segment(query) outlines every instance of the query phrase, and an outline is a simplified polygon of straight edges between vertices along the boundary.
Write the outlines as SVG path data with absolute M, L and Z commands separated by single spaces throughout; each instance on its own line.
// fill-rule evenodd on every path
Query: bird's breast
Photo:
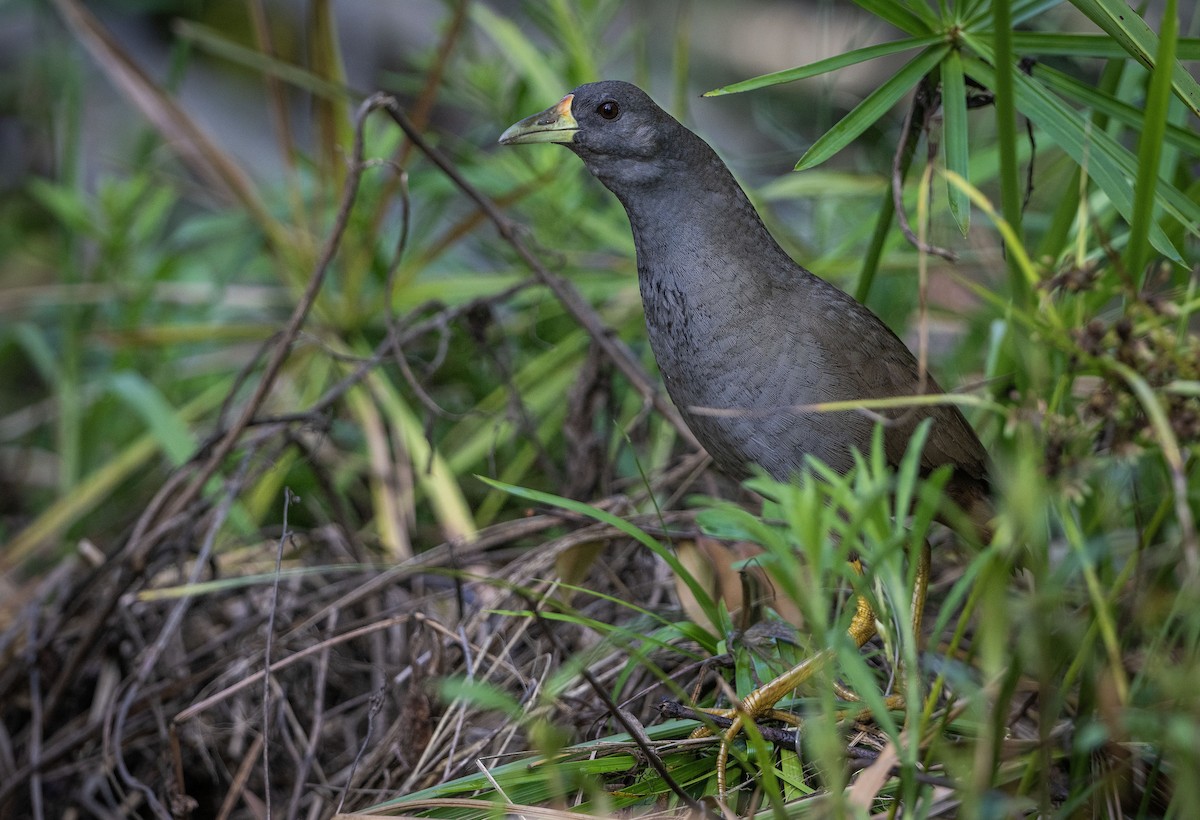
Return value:
M 694 406 L 725 408 L 758 405 L 774 400 L 769 383 L 771 370 L 789 363 L 774 361 L 763 355 L 764 346 L 775 347 L 782 341 L 763 338 L 777 330 L 777 324 L 759 310 L 758 315 L 748 315 L 736 291 L 713 285 L 683 271 L 658 266 L 652 270 L 641 269 L 639 278 L 649 340 L 664 381 L 673 400 L 683 408 Z M 784 345 L 786 351 L 795 354 L 797 345 Z M 795 361 L 790 363 L 795 374 Z
M 686 292 L 679 284 L 643 274 L 640 278 L 641 292 L 647 325 L 656 354 L 660 349 L 669 354 L 676 348 L 688 348 L 693 344 L 691 323 L 692 309 Z
M 759 464 L 781 479 L 798 468 L 807 452 L 844 471 L 850 466 L 847 443 L 860 447 L 868 441 L 871 423 L 863 416 L 827 416 L 806 410 L 803 406 L 840 397 L 837 382 L 846 380 L 846 372 L 827 359 L 825 347 L 816 340 L 808 323 L 802 283 L 789 288 L 766 288 L 744 279 L 735 286 L 710 271 L 707 278 L 685 268 L 661 264 L 638 267 L 649 339 L 667 390 L 701 443 L 728 474 L 744 475 L 750 464 Z M 836 419 L 840 430 L 825 429 Z

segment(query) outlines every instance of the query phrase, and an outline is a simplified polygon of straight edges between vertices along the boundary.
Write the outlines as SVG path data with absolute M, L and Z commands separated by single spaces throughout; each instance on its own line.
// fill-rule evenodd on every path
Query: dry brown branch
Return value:
M 923 242 L 911 228 L 903 202 L 903 184 L 907 161 L 913 153 L 922 133 L 930 134 L 930 123 L 939 106 L 940 96 L 933 82 L 927 77 L 918 86 L 904 119 L 901 129 L 901 137 L 893 157 L 891 181 L 891 190 L 897 223 L 909 243 L 922 252 L 938 256 L 952 262 L 957 261 L 957 256 L 953 251 Z M 936 147 L 931 143 L 929 148 L 930 162 L 936 153 Z

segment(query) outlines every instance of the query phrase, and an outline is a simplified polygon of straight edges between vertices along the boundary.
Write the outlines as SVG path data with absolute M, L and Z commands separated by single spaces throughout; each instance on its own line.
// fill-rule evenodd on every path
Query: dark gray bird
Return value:
M 809 453 L 843 473 L 853 465 L 852 448 L 868 452 L 875 420 L 859 411 L 815 412 L 812 404 L 915 395 L 922 390 L 917 360 L 900 339 L 867 308 L 793 261 L 769 234 L 748 198 L 710 146 L 661 109 L 639 88 L 624 82 L 608 81 L 583 85 L 553 107 L 513 125 L 499 138 L 502 143 L 556 142 L 572 150 L 626 208 L 636 246 L 640 288 L 651 344 L 669 393 L 695 435 L 725 472 L 739 478 L 756 464 L 783 481 L 802 469 Z M 986 535 L 988 514 L 986 453 L 960 411 L 948 404 L 893 411 L 884 430 L 885 451 L 893 466 L 898 463 L 916 426 L 927 417 L 934 421 L 922 456 L 925 471 L 949 464 L 954 470 L 946 492 Z M 772 716 L 774 706 L 832 656 L 825 649 L 747 695 L 737 709 L 720 712 L 730 719 L 717 756 L 718 793 L 725 796 L 727 751 L 745 721 Z M 876 633 L 875 613 L 862 597 L 847 632 L 860 647 Z M 928 543 L 918 562 L 913 600 L 914 632 L 918 634 L 928 575 Z M 923 391 L 936 394 L 941 389 L 927 376 Z
M 870 310 L 792 260 L 768 232 L 745 193 L 710 146 L 659 107 L 638 87 L 618 80 L 584 84 L 551 108 L 512 125 L 499 139 L 504 144 L 555 142 L 569 148 L 624 205 L 631 223 L 649 338 L 669 394 L 698 438 L 722 470 L 736 479 L 757 464 L 782 481 L 803 468 L 806 453 L 843 472 L 852 466 L 851 448 L 868 451 L 875 420 L 861 411 L 818 412 L 802 409 L 811 404 L 914 395 L 921 389 L 917 360 L 901 340 Z M 947 494 L 976 521 L 986 517 L 987 456 L 974 432 L 956 406 L 936 405 L 885 413 L 893 419 L 884 432 L 886 454 L 893 465 L 899 461 L 916 426 L 927 417 L 934 421 L 922 458 L 926 472 L 947 463 L 955 468 Z M 927 375 L 925 393 L 941 390 Z

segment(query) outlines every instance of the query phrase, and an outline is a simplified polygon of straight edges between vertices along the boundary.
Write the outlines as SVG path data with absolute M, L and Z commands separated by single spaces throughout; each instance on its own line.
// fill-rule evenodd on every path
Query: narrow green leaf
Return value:
M 125 233 L 125 239 L 136 244 L 149 244 L 162 234 L 172 210 L 178 201 L 178 192 L 165 187 L 151 189 L 131 208 L 132 216 Z
M 326 79 L 305 68 L 289 63 L 236 42 L 220 32 L 207 26 L 183 19 L 176 19 L 171 28 L 183 40 L 194 43 L 210 53 L 265 75 L 270 75 L 319 97 L 338 102 L 365 97 L 365 93 Z
M 480 32 L 491 38 L 499 48 L 501 56 L 508 61 L 517 72 L 521 79 L 532 86 L 535 97 L 540 100 L 553 101 L 558 99 L 571 89 L 565 87 L 562 79 L 555 70 L 553 62 L 547 60 L 542 48 L 534 44 L 518 26 L 509 19 L 502 17 L 482 3 L 473 3 L 470 7 L 470 13 Z
M 1080 222 L 1081 217 L 1080 204 L 1087 191 L 1088 184 L 1081 167 L 1076 166 L 1070 179 L 1064 187 L 1048 224 L 1043 231 L 1034 258 L 1059 259 L 1068 247 L 1074 230 L 1077 265 L 1083 265 L 1085 253 L 1079 246 L 1078 241 L 1084 237 L 1087 228 Z M 1108 60 L 1094 91 L 1106 97 L 1111 97 L 1118 86 L 1125 69 L 1129 62 L 1125 60 Z M 1088 120 L 1095 129 L 1102 130 L 1108 125 L 1108 115 L 1094 109 Z
M 1000 163 L 1001 211 L 1005 220 L 1014 232 L 1019 243 L 1022 238 L 1022 203 L 1020 175 L 1017 159 L 1016 105 L 1014 88 L 1015 60 L 1012 48 L 1012 27 L 1011 10 L 1007 0 L 992 3 L 992 42 L 995 52 L 992 63 L 995 68 L 994 81 L 990 86 L 994 94 L 996 133 Z M 1018 308 L 1029 304 L 1031 296 L 1017 267 L 1013 255 L 1009 254 L 1006 258 L 1012 297 Z
M 1004 239 L 1007 252 L 1011 255 L 1013 270 L 1023 279 L 1020 286 L 1023 291 L 1031 291 L 1038 283 L 1037 273 L 1020 237 L 1010 224 L 998 213 L 982 193 L 952 172 L 946 171 L 947 182 L 964 190 L 983 214 L 993 221 Z M 1057 325 L 1053 311 L 1048 308 L 1046 312 L 1046 318 Z
M 854 50 L 802 66 L 769 73 L 734 83 L 706 92 L 703 96 L 717 96 L 743 92 L 804 79 L 833 71 L 880 57 L 934 44 L 943 39 L 935 34 L 930 36 L 912 38 L 887 42 Z
M 87 236 L 98 236 L 100 232 L 81 192 L 67 185 L 56 184 L 40 177 L 32 177 L 25 187 L 29 194 L 51 213 L 61 224 L 72 232 Z
M 544 352 L 526 362 L 514 376 L 512 386 L 498 387 L 476 404 L 472 410 L 446 432 L 444 438 L 443 451 L 451 471 L 457 475 L 479 467 L 498 446 L 512 443 L 522 435 L 522 427 L 510 418 L 497 423 L 497 418 L 504 418 L 504 409 L 511 400 L 511 389 L 517 389 L 527 410 L 535 418 L 539 418 L 553 401 L 559 401 L 577 372 L 588 340 L 587 334 L 580 329 L 569 334 Z
M 142 417 L 154 438 L 164 452 L 175 466 L 181 466 L 196 449 L 196 441 L 186 422 L 158 389 L 139 374 L 131 371 L 115 374 L 109 381 L 109 390 L 118 397 L 136 414 Z
M 820 164 L 828 159 L 860 135 L 886 113 L 930 71 L 935 67 L 950 50 L 949 45 L 940 45 L 927 48 L 866 98 L 851 112 L 817 140 L 800 159 L 795 170 L 804 170 Z
M 1092 128 L 1082 115 L 1069 107 L 1032 78 L 1018 72 L 1014 76 L 1018 107 L 1078 164 L 1087 168 L 1088 173 L 1127 221 L 1132 218 L 1132 187 L 1129 181 L 1137 175 L 1137 159 L 1103 130 Z M 1200 207 L 1166 181 L 1161 181 L 1158 187 L 1159 200 L 1166 210 L 1194 233 L 1200 232 Z M 976 58 L 964 57 L 964 70 L 990 88 L 995 79 L 992 66 Z M 1158 225 L 1151 228 L 1151 244 L 1173 261 L 1183 259 Z M 964 34 L 973 49 L 988 58 L 990 49 L 980 39 Z
M 928 418 L 919 423 L 914 431 L 898 468 L 895 472 L 895 490 L 894 501 L 896 510 L 910 510 L 913 506 L 913 499 L 917 493 L 917 483 L 922 471 L 922 455 L 933 420 Z M 882 441 L 878 447 L 882 452 Z M 881 426 L 875 428 L 880 431 Z
M 1121 166 L 1137 162 L 1131 154 L 1104 132 L 1089 128 L 1064 106 L 1059 109 L 1037 84 L 1026 85 L 1018 81 L 1017 95 L 1022 109 L 1044 132 L 1082 167 L 1086 167 L 1090 178 L 1098 185 L 1126 221 L 1132 220 L 1133 191 L 1129 181 L 1135 173 Z M 1151 244 L 1174 262 L 1182 262 L 1182 257 L 1158 225 L 1151 227 Z M 1194 231 L 1198 223 L 1193 219 L 1189 223 L 1185 217 L 1180 220 L 1192 225 Z M 1128 154 L 1128 163 L 1121 161 L 1120 153 Z
M 463 700 L 480 709 L 501 712 L 511 720 L 518 721 L 527 716 L 526 708 L 509 694 L 483 681 L 460 678 L 446 678 L 441 681 L 439 687 L 441 696 L 448 701 Z
M 1011 13 L 1013 24 L 1017 25 L 1050 9 L 1061 4 L 1062 0 L 1016 0 L 1012 5 Z
M 334 85 L 346 85 L 346 73 L 338 30 L 338 23 L 331 0 L 315 0 L 309 4 L 309 16 L 306 34 L 310 64 L 316 74 Z M 340 186 L 347 174 L 344 156 L 345 147 L 353 143 L 353 130 L 351 107 L 319 97 L 313 100 L 313 120 L 318 140 L 321 169 Z
M 863 258 L 863 262 L 854 294 L 855 299 L 866 305 L 876 275 L 886 242 L 895 214 L 895 205 L 890 186 L 882 194 L 874 229 L 868 246 Z
M 990 30 L 992 23 L 993 4 L 992 0 L 985 0 L 985 2 L 975 3 L 959 17 L 964 21 L 960 27 L 975 31 L 982 30 Z M 1012 25 L 1017 25 L 1053 7 L 1061 4 L 1062 0 L 1016 0 L 1010 3 L 1011 11 Z M 1014 30 L 1013 35 L 1018 33 Z
M 1072 0 L 1072 4 L 1120 44 L 1122 48 L 1149 69 L 1153 69 L 1156 56 L 1159 52 L 1159 39 L 1140 15 L 1134 12 L 1124 0 Z M 1171 84 L 1176 94 L 1193 113 L 1200 117 L 1200 84 L 1178 61 L 1171 59 Z M 1178 23 L 1177 18 L 1173 23 L 1177 29 Z
M 1021 55 L 1125 58 L 1129 54 L 1118 42 L 1108 35 L 1067 34 L 1055 32 L 1015 31 L 1013 35 L 1014 50 Z M 1200 60 L 1200 38 L 1179 38 L 1177 42 L 1177 60 Z
M 579 18 L 578 4 L 560 0 L 553 0 L 549 4 L 556 22 L 555 30 L 561 34 L 563 45 L 578 76 L 588 80 L 598 79 L 599 75 L 594 58 L 595 42 L 589 39 L 588 32 Z
M 1167 412 L 1163 407 L 1160 392 L 1150 385 L 1137 371 L 1121 362 L 1113 360 L 1105 362 L 1105 366 L 1109 367 L 1122 376 L 1138 399 L 1148 417 L 1163 452 L 1163 456 L 1176 474 L 1180 476 L 1184 473 L 1187 455 L 1187 451 L 1181 447 Z M 1181 512 L 1186 511 L 1188 503 L 1185 492 L 1176 492 L 1176 504 L 1182 506 Z M 1180 515 L 1181 520 L 1186 516 Z
M 1139 171 L 1137 158 L 1106 132 L 1088 127 L 1086 119 L 1063 104 L 1041 86 L 1022 75 L 1017 78 L 1018 100 L 1023 107 L 1030 101 L 1037 100 L 1033 107 L 1054 120 L 1032 118 L 1049 133 L 1058 132 L 1062 138 L 1070 140 L 1072 144 L 1066 145 L 1051 137 L 1079 163 L 1087 166 L 1090 176 L 1097 181 L 1128 222 L 1132 217 L 1133 190 L 1130 180 L 1135 179 Z M 1168 181 L 1160 179 L 1157 185 L 1156 199 L 1165 211 L 1178 221 L 1194 236 L 1200 236 L 1200 206 Z M 1181 262 L 1181 257 L 1160 227 L 1156 225 L 1151 228 L 1151 241 L 1155 247 L 1174 261 Z M 1050 103 L 1046 110 L 1041 109 L 1042 103 Z
M 961 18 L 970 22 L 980 14 L 982 13 L 986 14 L 986 7 L 988 0 L 964 0 L 956 4 L 956 8 Z
M 887 22 L 911 36 L 921 36 L 929 33 L 933 27 L 929 25 L 919 16 L 905 6 L 892 0 L 853 0 L 856 4 L 873 15 Z
M 432 506 L 442 530 L 449 537 L 473 538 L 477 529 L 469 505 L 459 484 L 440 450 L 432 449 L 419 419 L 394 384 L 374 373 L 369 380 L 372 393 L 381 410 L 404 439 L 404 445 L 414 468 L 414 477 Z
M 1072 77 L 1065 73 L 1044 65 L 1036 65 L 1033 70 L 1034 77 L 1065 96 L 1075 99 L 1093 109 L 1129 126 L 1139 134 L 1143 128 L 1143 111 Z M 1185 128 L 1167 124 L 1163 137 L 1168 142 L 1200 157 L 1200 135 Z
M 965 84 L 960 53 L 953 49 L 942 63 L 942 93 L 944 120 L 943 138 L 946 167 L 969 182 L 969 143 Z M 964 236 L 968 233 L 970 223 L 970 206 L 968 197 L 961 188 L 947 184 L 949 210 Z
M 1126 270 L 1140 283 L 1148 255 L 1148 238 L 1150 229 L 1155 223 L 1155 208 L 1163 141 L 1170 102 L 1175 40 L 1178 30 L 1178 15 L 1177 0 L 1166 0 L 1161 33 L 1146 101 L 1144 123 L 1138 138 L 1138 171 L 1136 179 L 1129 241 L 1125 257 Z
M 166 144 L 211 187 L 216 195 L 227 197 L 245 207 L 276 247 L 286 248 L 295 242 L 286 228 L 277 220 L 263 201 L 259 188 L 240 163 L 201 128 L 188 110 L 147 75 L 83 3 L 64 1 L 55 4 L 68 27 L 89 51 L 113 84 L 150 122 L 163 137 Z
M 46 331 L 38 325 L 31 322 L 21 322 L 10 328 L 11 336 L 21 349 L 42 381 L 59 389 L 64 378 L 61 355 L 51 343 Z

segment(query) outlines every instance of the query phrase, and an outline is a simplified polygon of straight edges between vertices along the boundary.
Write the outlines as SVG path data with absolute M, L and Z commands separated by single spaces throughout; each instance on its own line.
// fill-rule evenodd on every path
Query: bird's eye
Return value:
M 615 119 L 620 113 L 618 105 L 615 101 L 610 100 L 600 103 L 596 110 L 604 119 L 611 120 Z

